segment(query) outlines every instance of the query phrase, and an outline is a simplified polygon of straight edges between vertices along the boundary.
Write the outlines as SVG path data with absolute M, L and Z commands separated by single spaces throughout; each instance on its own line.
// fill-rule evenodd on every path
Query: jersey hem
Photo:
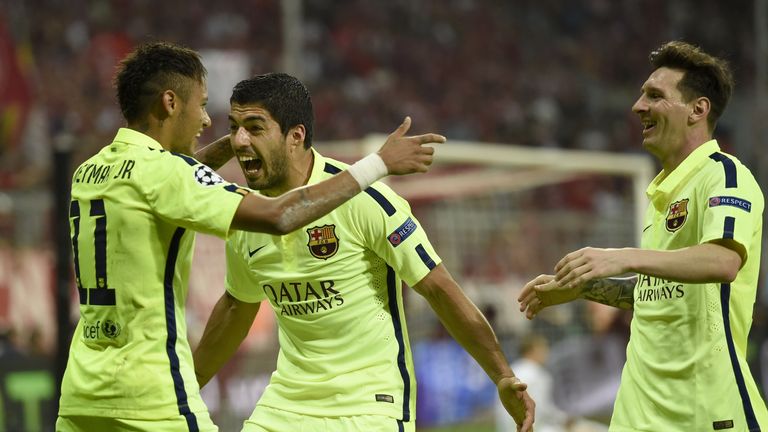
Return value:
M 331 412 L 320 407 L 309 407 L 305 405 L 294 409 L 288 408 L 284 405 L 274 404 L 267 402 L 257 402 L 256 406 L 261 406 L 269 408 L 288 412 L 299 415 L 305 415 L 320 418 L 328 418 L 347 417 L 371 415 L 378 415 L 388 417 L 397 420 L 403 421 L 402 410 L 372 405 L 359 405 L 352 409 L 348 410 L 344 410 L 336 409 Z M 412 410 L 408 422 L 415 422 L 416 418 L 415 414 L 415 410 Z

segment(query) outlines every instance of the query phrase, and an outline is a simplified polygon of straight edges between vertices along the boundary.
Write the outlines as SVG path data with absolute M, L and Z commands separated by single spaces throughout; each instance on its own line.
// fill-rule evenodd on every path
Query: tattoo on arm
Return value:
M 597 279 L 586 282 L 582 287 L 582 291 L 581 295 L 583 298 L 607 305 L 629 310 L 633 309 L 634 299 L 633 293 L 637 277 L 634 276 L 626 278 L 611 278 Z

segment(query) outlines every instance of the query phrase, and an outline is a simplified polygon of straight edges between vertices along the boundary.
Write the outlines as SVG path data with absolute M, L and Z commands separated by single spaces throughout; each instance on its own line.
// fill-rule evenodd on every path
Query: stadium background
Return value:
M 604 421 L 610 414 L 628 330 L 629 315 L 583 302 L 556 308 L 531 323 L 522 318 L 513 302 L 524 281 L 549 269 L 564 253 L 587 244 L 608 247 L 634 244 L 636 237 L 632 182 L 625 176 L 602 173 L 605 153 L 641 157 L 639 124 L 630 109 L 648 72 L 647 53 L 665 40 L 682 38 L 729 59 L 735 67 L 737 91 L 715 134 L 723 146 L 748 164 L 764 186 L 768 185 L 767 117 L 768 113 L 768 8 L 765 0 L 705 1 L 663 0 L 429 0 L 220 0 L 213 3 L 184 0 L 0 0 L 0 400 L 0 431 L 49 431 L 55 414 L 56 386 L 77 312 L 69 263 L 66 215 L 57 209 L 66 202 L 71 168 L 109 142 L 122 121 L 110 85 L 115 63 L 138 42 L 150 39 L 172 40 L 201 51 L 209 71 L 210 112 L 213 122 L 202 142 L 225 134 L 229 91 L 236 81 L 251 74 L 279 70 L 298 75 L 312 91 L 316 114 L 316 142 L 319 151 L 344 159 L 354 159 L 364 148 L 359 142 L 370 133 L 387 133 L 407 114 L 414 118 L 414 132 L 439 131 L 469 156 L 485 152 L 484 142 L 531 150 L 521 163 L 505 166 L 492 160 L 442 164 L 422 179 L 393 182 L 404 193 L 453 274 L 490 319 L 511 360 L 516 358 L 519 339 L 533 332 L 546 335 L 552 349 L 549 367 L 556 381 L 555 402 L 572 414 Z M 419 384 L 419 430 L 493 431 L 494 388 L 482 372 L 445 334 L 430 311 L 416 295 L 407 296 L 407 310 Z M 236 430 L 266 384 L 276 356 L 275 320 L 265 309 L 237 357 L 203 393 L 222 431 Z M 199 235 L 188 312 L 191 341 L 197 340 L 214 301 L 221 293 L 224 270 L 221 241 Z M 768 377 L 766 306 L 768 290 L 761 281 L 750 345 L 751 370 L 762 384 Z M 539 149 L 555 153 L 555 160 L 593 154 L 594 168 L 561 176 L 556 169 L 536 162 Z M 230 180 L 241 180 L 236 166 L 228 165 L 221 172 Z

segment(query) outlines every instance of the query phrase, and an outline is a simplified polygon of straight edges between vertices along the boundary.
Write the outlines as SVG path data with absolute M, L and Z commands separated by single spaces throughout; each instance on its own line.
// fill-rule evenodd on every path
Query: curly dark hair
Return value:
M 714 130 L 717 121 L 724 111 L 732 93 L 734 85 L 733 74 L 727 61 L 704 52 L 699 47 L 683 41 L 669 41 L 650 53 L 649 60 L 654 69 L 664 67 L 684 71 L 684 76 L 677 85 L 686 102 L 702 96 L 708 98 L 711 103 L 710 112 L 707 119 L 710 130 Z
M 124 118 L 130 123 L 137 121 L 148 113 L 157 96 L 165 90 L 173 90 L 180 98 L 185 99 L 189 96 L 192 82 L 203 83 L 206 78 L 207 72 L 202 63 L 200 55 L 195 51 L 185 47 L 166 42 L 150 42 L 138 46 L 135 50 L 122 59 L 118 67 L 114 80 L 119 105 Z

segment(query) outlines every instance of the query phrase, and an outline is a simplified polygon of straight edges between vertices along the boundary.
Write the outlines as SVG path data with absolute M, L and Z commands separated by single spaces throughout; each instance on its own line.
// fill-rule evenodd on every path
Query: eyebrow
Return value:
M 255 114 L 251 114 L 242 119 L 242 123 L 246 123 L 256 121 L 260 121 L 265 122 L 268 120 L 263 115 Z M 236 122 L 235 118 L 230 114 L 228 116 L 229 121 Z
M 664 93 L 664 91 L 661 87 L 651 84 L 645 85 L 645 84 L 639 89 L 643 92 L 647 92 L 654 91 L 662 93 Z

